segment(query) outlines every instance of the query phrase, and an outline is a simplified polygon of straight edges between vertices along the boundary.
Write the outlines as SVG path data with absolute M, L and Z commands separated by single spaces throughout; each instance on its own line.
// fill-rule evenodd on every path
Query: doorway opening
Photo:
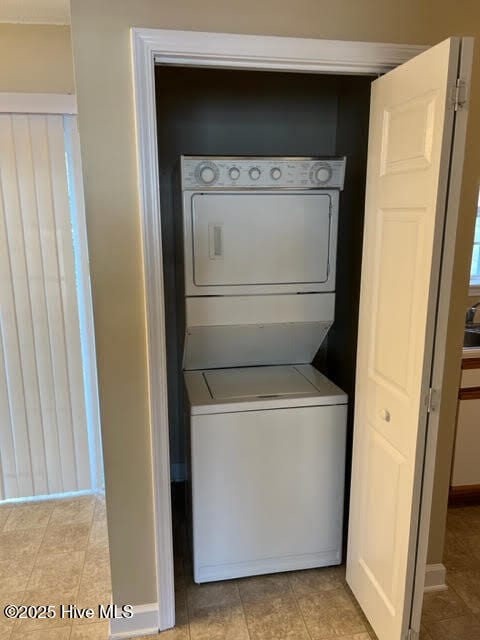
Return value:
M 190 498 L 189 445 L 182 366 L 185 319 L 181 193 L 179 160 L 181 155 L 214 156 L 267 156 L 308 157 L 347 156 L 346 177 L 340 200 L 336 266 L 336 302 L 335 321 L 312 364 L 349 395 L 345 488 L 344 559 L 347 532 L 355 382 L 355 367 L 363 228 L 365 183 L 371 76 L 344 76 L 258 71 L 207 69 L 158 65 L 155 71 L 163 257 L 167 359 L 175 576 L 177 588 L 177 624 L 189 619 L 193 624 L 200 610 L 208 617 L 217 603 L 218 594 L 237 601 L 248 623 L 255 608 L 261 600 L 267 607 L 274 607 L 275 596 L 283 603 L 275 615 L 280 618 L 284 607 L 293 606 L 292 624 L 301 637 L 316 620 L 299 612 L 309 605 L 301 599 L 308 596 L 331 599 L 331 626 L 342 623 L 333 619 L 336 605 L 344 602 L 344 634 L 371 632 L 344 580 L 344 567 L 302 571 L 202 585 L 193 585 L 189 531 Z

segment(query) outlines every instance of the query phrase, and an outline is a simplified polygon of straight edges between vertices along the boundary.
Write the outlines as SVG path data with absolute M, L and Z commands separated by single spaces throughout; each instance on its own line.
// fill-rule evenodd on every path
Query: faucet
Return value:
M 480 305 L 480 301 L 473 305 L 468 309 L 466 314 L 465 323 L 468 325 L 474 324 L 475 317 L 476 315 L 477 309 Z

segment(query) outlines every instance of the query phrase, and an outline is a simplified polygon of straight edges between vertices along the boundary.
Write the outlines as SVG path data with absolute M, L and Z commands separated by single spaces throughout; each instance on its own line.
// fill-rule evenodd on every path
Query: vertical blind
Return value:
M 0 114 L 0 499 L 53 494 L 92 488 L 86 412 L 73 237 L 70 210 L 65 147 L 64 117 L 60 115 L 22 115 Z

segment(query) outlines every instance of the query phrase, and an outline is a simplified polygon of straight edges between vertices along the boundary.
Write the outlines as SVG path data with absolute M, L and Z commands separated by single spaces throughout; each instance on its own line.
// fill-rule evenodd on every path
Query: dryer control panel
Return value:
M 186 190 L 233 189 L 339 189 L 343 189 L 346 159 L 342 158 L 270 157 L 216 157 L 181 156 L 182 189 Z

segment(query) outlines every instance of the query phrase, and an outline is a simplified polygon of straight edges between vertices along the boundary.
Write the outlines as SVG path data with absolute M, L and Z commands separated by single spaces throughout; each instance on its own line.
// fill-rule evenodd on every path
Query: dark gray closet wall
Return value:
M 183 463 L 185 458 L 181 380 L 181 345 L 183 337 L 183 280 L 181 246 L 178 240 L 181 229 L 180 190 L 178 176 L 178 162 L 180 154 L 203 155 L 330 156 L 347 155 L 346 189 L 341 196 L 337 288 L 337 319 L 326 343 L 315 359 L 315 365 L 327 374 L 353 398 L 353 390 L 358 310 L 358 294 L 363 218 L 363 199 L 370 85 L 371 79 L 269 72 L 160 67 L 156 68 L 156 89 L 165 290 L 171 448 L 171 459 L 175 479 L 177 465 Z
M 336 152 L 347 157 L 347 164 L 345 186 L 340 198 L 336 285 L 336 298 L 335 321 L 327 337 L 325 372 L 332 381 L 345 390 L 349 397 L 347 429 L 344 536 L 347 536 L 351 469 L 355 379 L 361 269 L 363 237 L 365 191 L 371 78 L 367 83 L 363 77 L 342 78 L 339 91 Z

